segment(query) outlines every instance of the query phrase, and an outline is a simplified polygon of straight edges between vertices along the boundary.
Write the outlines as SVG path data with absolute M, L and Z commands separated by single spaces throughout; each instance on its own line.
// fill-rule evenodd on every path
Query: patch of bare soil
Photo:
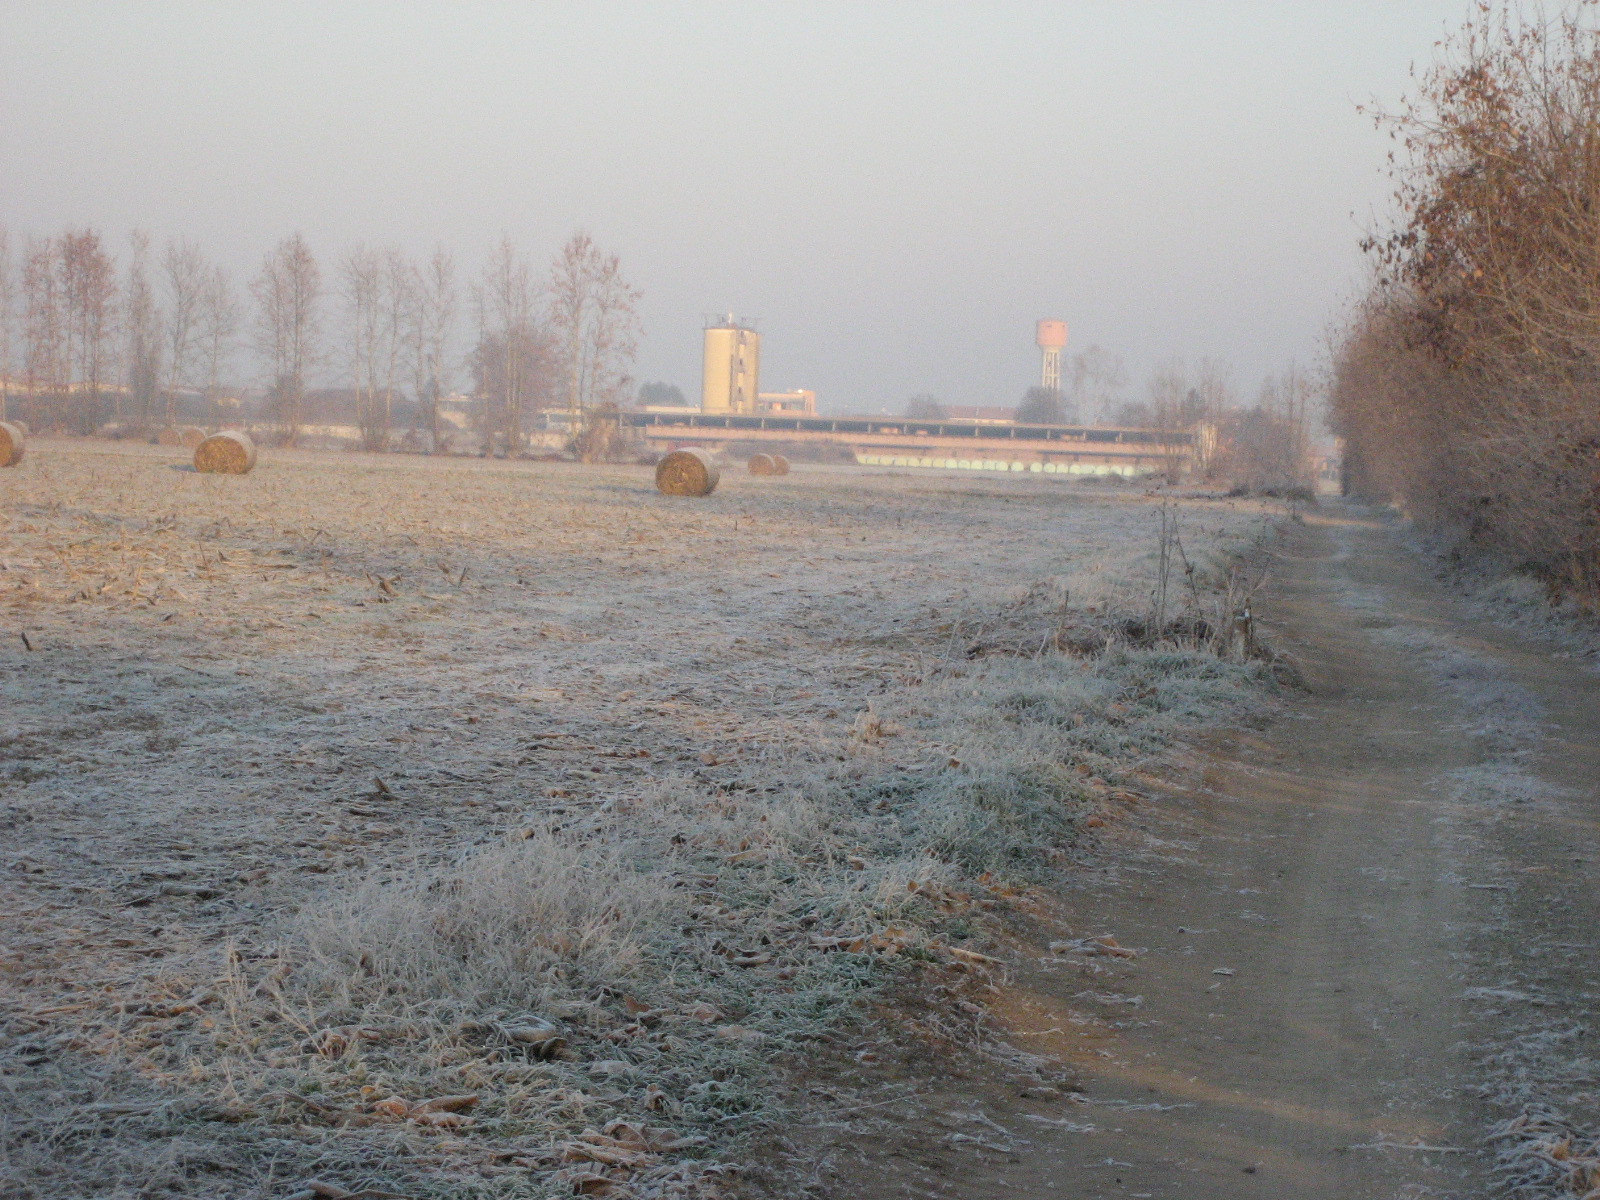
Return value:
M 1142 861 L 1120 864 L 1066 892 L 1010 950 L 981 1015 L 1001 1041 L 1056 1061 L 1071 1081 L 1060 1095 L 999 1064 L 991 1075 L 920 1081 L 913 1107 L 881 1097 L 896 1117 L 869 1140 L 838 1136 L 823 1151 L 830 1194 L 862 1196 L 1461 1198 L 1588 1196 L 1600 1185 L 1600 1067 L 1595 1050 L 1593 965 L 1600 920 L 1600 678 L 1563 652 L 1473 619 L 1375 517 L 1339 511 L 1311 518 L 1281 547 L 1273 591 L 1261 609 L 1276 644 L 1296 657 L 1309 690 L 1264 733 L 1201 743 L 1152 795 Z

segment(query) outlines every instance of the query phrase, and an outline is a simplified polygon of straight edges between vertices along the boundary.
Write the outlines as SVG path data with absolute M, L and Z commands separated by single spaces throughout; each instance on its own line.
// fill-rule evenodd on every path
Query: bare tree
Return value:
M 411 320 L 411 311 L 417 300 L 415 268 L 402 252 L 391 248 L 382 256 L 377 323 L 381 354 L 381 388 L 383 401 L 384 449 L 389 449 L 388 433 L 394 422 L 394 406 L 407 325 Z
M 110 371 L 112 350 L 111 339 L 115 328 L 117 291 L 114 264 L 104 250 L 99 233 L 89 229 L 65 232 L 58 244 L 63 297 L 66 317 L 66 361 L 70 373 L 69 390 L 76 393 L 75 423 L 80 432 L 91 433 L 103 417 L 104 384 Z
M 219 406 L 221 370 L 232 354 L 241 319 L 240 309 L 227 275 L 222 267 L 214 266 L 206 274 L 200 291 L 195 333 L 198 351 L 204 366 L 208 404 L 214 410 Z
M 455 323 L 457 299 L 454 261 L 447 251 L 438 247 L 423 268 L 414 273 L 408 332 L 415 398 L 425 411 L 430 434 L 430 450 L 436 453 L 441 449 L 438 403 L 443 390 L 448 384 L 449 370 L 448 349 Z
M 59 407 L 70 386 L 70 372 L 67 365 L 67 316 L 60 275 L 58 245 L 54 240 L 30 240 L 24 262 L 22 286 L 24 301 L 24 357 L 31 416 L 40 425 L 58 423 L 65 415 Z M 54 398 L 53 404 L 45 400 L 46 395 Z
M 370 248 L 358 245 L 346 254 L 340 265 L 340 286 L 345 305 L 345 319 L 350 378 L 364 447 L 369 450 L 380 449 L 387 441 L 387 431 L 380 421 L 375 397 L 380 345 L 379 305 L 382 282 L 382 266 L 380 256 Z
M 1263 380 L 1255 406 L 1221 414 L 1225 437 L 1223 463 L 1236 485 L 1255 492 L 1282 495 L 1307 491 L 1312 483 L 1310 453 L 1310 421 L 1316 389 L 1311 378 L 1293 365 L 1284 372 Z
M 1216 422 L 1227 412 L 1238 406 L 1238 397 L 1232 382 L 1232 369 L 1225 361 L 1209 358 L 1201 358 L 1193 385 L 1194 394 L 1189 401 L 1193 420 Z
M 1107 420 L 1122 400 L 1122 390 L 1127 382 L 1127 373 L 1121 358 L 1097 345 L 1092 345 L 1071 357 L 1069 375 L 1069 392 L 1079 420 Z
M 125 362 L 128 392 L 133 419 L 139 428 L 146 428 L 152 422 L 161 388 L 162 318 L 149 277 L 149 237 L 136 230 L 130 238 L 132 248 L 124 294 L 124 330 L 126 337 Z M 174 424 L 174 413 L 169 399 L 165 416 L 166 425 Z
M 572 236 L 552 263 L 550 286 L 550 320 L 560 349 L 569 410 L 575 422 L 581 423 L 587 413 L 599 406 L 620 407 L 632 382 L 628 372 L 637 351 L 638 324 L 637 305 L 640 294 L 623 280 L 618 255 L 602 252 L 587 234 L 580 232 Z
M 536 333 L 534 315 L 535 294 L 530 265 L 506 236 L 494 249 L 473 292 L 479 327 L 479 359 L 492 347 L 500 357 L 498 364 L 479 363 L 479 378 L 496 381 L 493 389 L 483 394 L 485 432 L 492 453 L 496 440 L 502 440 L 507 454 L 520 455 L 526 447 L 525 425 L 526 407 L 535 382 L 528 374 L 529 362 L 523 350 Z
M 1192 417 L 1198 396 L 1197 390 L 1192 385 L 1185 363 L 1179 358 L 1169 358 L 1157 364 L 1146 384 L 1147 398 L 1153 412 L 1175 427 Z
M 206 261 L 197 247 L 184 239 L 167 242 L 162 262 L 166 296 L 166 330 L 165 349 L 167 361 L 165 420 L 169 426 L 176 422 L 176 392 L 181 388 L 194 386 L 193 372 L 201 349 L 200 326 L 209 271 Z
M 302 234 L 294 233 L 268 254 L 251 288 L 258 305 L 256 333 L 259 350 L 268 363 L 277 415 L 284 428 L 286 444 L 293 445 L 300 429 L 307 378 L 316 363 L 321 339 L 320 311 L 321 281 L 319 268 Z
M 1183 463 L 1183 457 L 1180 446 L 1182 432 L 1193 426 L 1199 393 L 1190 385 L 1185 366 L 1181 359 L 1171 358 L 1157 366 L 1146 386 L 1152 426 L 1162 435 L 1163 474 L 1169 484 L 1178 482 Z
M 1060 390 L 1036 385 L 1028 389 L 1014 412 L 1014 419 L 1020 424 L 1040 425 L 1045 424 L 1062 424 L 1064 417 Z

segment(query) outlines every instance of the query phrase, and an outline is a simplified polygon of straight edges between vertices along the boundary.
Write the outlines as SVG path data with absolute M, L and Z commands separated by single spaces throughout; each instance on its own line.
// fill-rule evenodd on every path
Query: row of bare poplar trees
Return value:
M 253 350 L 266 393 L 260 412 L 291 444 L 308 420 L 308 393 L 318 384 L 341 387 L 353 401 L 365 445 L 373 450 L 391 447 L 397 402 L 409 396 L 421 413 L 430 448 L 446 445 L 437 404 L 463 366 L 472 376 L 475 424 L 487 445 L 513 450 L 525 445 L 530 414 L 555 407 L 569 412 L 578 431 L 589 416 L 617 408 L 631 384 L 628 373 L 638 345 L 637 293 L 623 278 L 617 256 L 601 251 L 585 233 L 574 234 L 543 273 L 506 237 L 497 244 L 467 290 L 476 339 L 464 355 L 457 348 L 461 300 L 454 259 L 442 247 L 420 264 L 398 250 L 356 246 L 337 260 L 331 288 L 305 237 L 294 233 L 267 253 L 243 304 L 226 272 L 185 239 L 169 241 L 157 260 L 145 235 L 134 234 L 121 267 L 98 232 L 86 228 L 16 245 L 0 228 L 0 412 L 40 426 L 88 433 L 111 421 L 125 431 L 146 432 L 179 420 L 180 397 L 200 393 L 215 407 L 243 349 Z
M 1487 6 L 1444 50 L 1413 99 L 1396 112 L 1377 114 L 1396 134 L 1397 223 L 1368 242 L 1378 264 L 1375 281 L 1336 351 L 1331 401 L 1336 429 L 1346 438 L 1348 483 L 1356 491 L 1397 502 L 1468 552 L 1486 553 L 1543 578 L 1552 594 L 1600 612 L 1600 40 L 1591 3 L 1552 17 Z

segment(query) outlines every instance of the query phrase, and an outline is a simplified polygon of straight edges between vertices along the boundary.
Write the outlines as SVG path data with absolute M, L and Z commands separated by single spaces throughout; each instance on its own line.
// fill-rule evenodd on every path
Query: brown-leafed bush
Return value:
M 1399 217 L 1393 230 L 1368 242 L 1378 264 L 1377 278 L 1336 352 L 1330 401 L 1337 430 L 1347 441 L 1347 481 L 1359 493 L 1396 502 L 1425 525 L 1545 578 L 1552 594 L 1600 610 L 1600 37 L 1588 4 L 1548 21 L 1525 19 L 1518 9 L 1484 10 L 1451 41 L 1413 99 L 1395 113 L 1379 114 L 1404 146 L 1396 167 Z

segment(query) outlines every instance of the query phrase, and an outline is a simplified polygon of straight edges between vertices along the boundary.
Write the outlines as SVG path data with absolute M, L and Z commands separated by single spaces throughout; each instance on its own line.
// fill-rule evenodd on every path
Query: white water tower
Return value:
M 1068 327 L 1064 321 L 1052 319 L 1042 319 L 1037 322 L 1037 343 L 1042 353 L 1042 368 L 1041 383 L 1044 388 L 1057 393 L 1061 391 L 1061 354 L 1067 343 Z

